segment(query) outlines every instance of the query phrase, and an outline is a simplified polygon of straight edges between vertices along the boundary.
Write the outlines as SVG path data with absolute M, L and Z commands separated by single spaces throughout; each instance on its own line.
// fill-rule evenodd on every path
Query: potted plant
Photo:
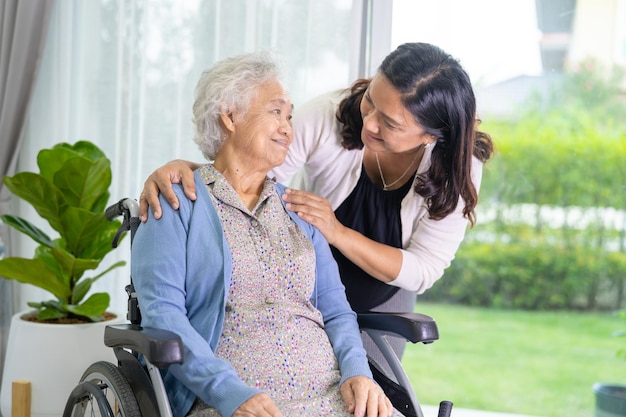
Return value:
M 113 249 L 112 242 L 121 222 L 107 220 L 104 213 L 108 200 L 112 174 L 109 160 L 98 147 L 88 141 L 79 141 L 73 145 L 62 143 L 40 151 L 36 159 L 40 173 L 20 172 L 13 176 L 5 176 L 2 181 L 12 193 L 30 204 L 59 236 L 54 239 L 28 220 L 12 215 L 0 216 L 2 222 L 33 239 L 38 245 L 32 258 L 10 256 L 0 260 L 0 276 L 36 286 L 52 294 L 54 299 L 27 303 L 34 310 L 16 314 L 11 321 L 1 392 L 2 414 L 9 416 L 11 408 L 11 382 L 19 379 L 30 380 L 32 385 L 32 416 L 60 416 L 67 396 L 88 365 L 97 360 L 115 358 L 103 344 L 102 338 L 105 321 L 117 317 L 108 311 L 110 296 L 106 293 L 89 294 L 92 284 L 107 273 L 126 262 L 118 262 L 96 275 L 86 276 L 86 272 L 98 268 L 104 257 Z M 61 369 L 55 370 L 54 365 L 62 365 Z

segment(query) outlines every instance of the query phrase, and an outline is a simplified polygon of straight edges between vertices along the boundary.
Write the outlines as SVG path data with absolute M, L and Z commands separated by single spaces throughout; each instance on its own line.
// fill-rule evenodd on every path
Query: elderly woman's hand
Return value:
M 233 413 L 232 417 L 283 417 L 283 415 L 267 394 L 261 393 L 253 396 L 247 400 Z
M 364 376 L 356 376 L 348 379 L 341 385 L 341 394 L 349 410 L 356 417 L 392 417 L 393 408 L 390 401 L 379 386 L 371 379 Z
M 185 194 L 189 199 L 194 200 L 196 199 L 193 169 L 197 167 L 197 165 L 187 161 L 179 160 L 174 160 L 155 170 L 145 181 L 143 190 L 140 195 L 140 218 L 143 222 L 147 221 L 148 207 L 152 208 L 156 219 L 161 218 L 161 208 L 159 200 L 159 193 L 162 193 L 171 206 L 177 210 L 179 206 L 179 202 L 172 188 L 172 183 L 182 183 Z

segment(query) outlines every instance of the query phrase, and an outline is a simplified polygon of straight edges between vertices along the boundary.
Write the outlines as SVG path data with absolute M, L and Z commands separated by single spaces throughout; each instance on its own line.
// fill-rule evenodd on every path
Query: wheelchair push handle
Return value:
M 441 401 L 439 407 L 438 417 L 450 417 L 453 404 L 452 402 L 448 401 Z
M 106 218 L 110 221 L 114 219 L 119 216 L 124 215 L 126 219 L 126 217 L 139 217 L 139 207 L 138 203 L 134 200 L 130 198 L 125 198 L 110 206 L 105 210 L 105 214 Z
M 105 211 L 105 217 L 110 221 L 114 220 L 117 217 L 122 215 L 123 219 L 122 224 L 113 240 L 112 246 L 116 249 L 123 234 L 127 231 L 131 231 L 131 245 L 134 235 L 134 233 L 138 227 L 140 222 L 139 217 L 139 204 L 133 199 L 127 197 L 108 207 Z

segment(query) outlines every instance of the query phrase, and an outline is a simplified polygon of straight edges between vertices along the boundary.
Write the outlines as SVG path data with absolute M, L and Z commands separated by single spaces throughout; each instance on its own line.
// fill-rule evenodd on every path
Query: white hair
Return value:
M 226 136 L 220 125 L 220 114 L 237 111 L 244 115 L 248 110 L 251 99 L 256 95 L 260 86 L 272 80 L 276 80 L 281 83 L 282 75 L 281 62 L 274 53 L 266 51 L 258 51 L 230 57 L 218 62 L 210 69 L 203 72 L 197 84 L 195 91 L 195 100 L 193 106 L 193 122 L 195 126 L 194 142 L 197 143 L 205 158 L 209 160 L 214 160 L 217 153 L 223 146 Z

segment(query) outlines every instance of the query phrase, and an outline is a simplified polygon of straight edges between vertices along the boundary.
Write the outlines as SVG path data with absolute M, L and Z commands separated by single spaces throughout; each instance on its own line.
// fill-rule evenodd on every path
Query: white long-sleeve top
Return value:
M 278 181 L 285 181 L 289 186 L 309 191 L 328 199 L 335 211 L 355 188 L 363 166 L 363 150 L 346 150 L 341 145 L 340 124 L 335 115 L 344 93 L 342 89 L 316 98 L 295 109 L 293 121 L 294 139 L 284 163 L 272 172 Z M 468 220 L 462 215 L 463 199 L 459 200 L 456 210 L 441 220 L 430 220 L 424 198 L 415 192 L 412 187 L 403 200 L 401 207 L 402 237 L 402 265 L 398 276 L 388 284 L 421 294 L 433 285 L 442 275 L 453 259 L 468 226 Z M 472 169 L 472 181 L 478 191 L 482 176 L 482 162 L 474 157 Z M 418 169 L 419 174 L 428 171 L 432 148 L 427 148 Z

